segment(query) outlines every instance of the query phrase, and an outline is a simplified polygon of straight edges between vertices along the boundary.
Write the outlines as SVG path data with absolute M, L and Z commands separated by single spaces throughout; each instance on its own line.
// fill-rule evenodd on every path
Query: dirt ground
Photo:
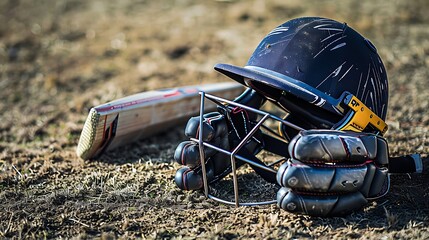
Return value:
M 88 238 L 99 237 L 103 239 L 139 237 L 144 238 L 211 238 L 228 239 L 233 238 L 278 239 L 301 238 L 366 238 L 385 239 L 398 238 L 429 239 L 429 175 L 392 175 L 392 188 L 387 197 L 371 203 L 364 209 L 343 218 L 316 218 L 289 214 L 274 206 L 234 208 L 205 199 L 201 192 L 182 192 L 175 185 L 173 177 L 178 165 L 171 159 L 175 148 L 182 139 L 184 124 L 170 131 L 110 152 L 98 161 L 84 161 L 76 157 L 75 150 L 80 132 L 90 107 L 130 94 L 158 88 L 224 81 L 228 79 L 213 71 L 213 65 L 219 62 L 244 65 L 259 42 L 271 29 L 291 18 L 301 16 L 323 16 L 346 22 L 369 38 L 375 43 L 388 71 L 390 86 L 390 100 L 387 121 L 390 127 L 387 136 L 392 156 L 420 152 L 426 160 L 429 147 L 429 83 L 429 2 L 424 0 L 366 1 L 263 1 L 214 0 L 206 1 L 178 0 L 151 1 L 139 0 L 106 1 L 62 0 L 2 0 L 0 4 L 0 184 L 0 238 Z

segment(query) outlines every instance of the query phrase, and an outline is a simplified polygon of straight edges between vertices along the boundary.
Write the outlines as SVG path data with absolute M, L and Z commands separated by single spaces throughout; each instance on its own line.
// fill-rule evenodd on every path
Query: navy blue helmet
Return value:
M 300 125 L 305 128 L 320 128 L 361 131 L 383 133 L 388 129 L 384 123 L 388 101 L 388 83 L 386 71 L 374 45 L 367 39 L 347 25 L 330 19 L 317 17 L 305 17 L 291 20 L 284 23 L 273 30 L 262 40 L 244 67 L 235 66 L 226 64 L 216 64 L 215 69 L 220 72 L 262 94 L 285 110 L 290 113 L 287 120 Z M 289 137 L 297 133 L 283 125 L 283 133 Z M 357 127 L 359 121 L 367 122 Z
M 200 116 L 189 121 L 186 132 L 188 136 L 198 136 L 191 139 L 193 143 L 185 142 L 176 149 L 175 160 L 183 164 L 186 155 L 202 164 L 194 168 L 183 168 L 177 172 L 175 179 L 181 189 L 195 189 L 204 187 L 205 195 L 220 202 L 234 204 L 230 201 L 209 195 L 209 184 L 219 180 L 229 173 L 233 173 L 235 205 L 255 205 L 273 203 L 273 200 L 256 203 L 238 203 L 239 196 L 236 168 L 247 162 L 263 178 L 269 182 L 280 182 L 289 166 L 277 168 L 277 164 L 292 158 L 296 142 L 293 137 L 300 131 L 308 129 L 329 129 L 372 133 L 382 135 L 388 130 L 385 121 L 388 99 L 388 84 L 386 71 L 374 45 L 367 39 L 344 23 L 329 19 L 317 17 L 305 17 L 288 21 L 271 31 L 260 43 L 244 67 L 222 64 L 216 64 L 215 69 L 249 88 L 233 102 L 202 92 Z M 280 117 L 257 108 L 264 103 L 267 98 L 289 114 Z M 280 159 L 266 164 L 256 156 L 262 150 L 279 155 Z M 219 113 L 204 114 L 204 102 L 206 98 L 217 104 Z M 280 123 L 280 136 L 264 123 L 268 119 Z M 349 157 L 345 139 L 339 147 Z M 280 205 L 288 192 L 280 191 Z M 324 143 L 320 143 L 325 153 L 332 158 Z M 206 138 L 203 132 L 210 132 Z M 353 136 L 350 132 L 343 136 Z M 360 147 L 353 148 L 360 152 Z M 331 134 L 327 139 L 333 139 Z M 330 131 L 321 131 L 325 134 Z

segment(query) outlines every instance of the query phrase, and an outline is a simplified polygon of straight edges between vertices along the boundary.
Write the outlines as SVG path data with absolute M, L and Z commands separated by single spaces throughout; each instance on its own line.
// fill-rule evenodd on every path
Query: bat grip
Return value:
M 412 155 L 408 155 L 397 157 L 389 157 L 389 172 L 392 173 L 422 173 L 423 171 L 424 165 L 421 157 L 420 154 L 410 154 Z

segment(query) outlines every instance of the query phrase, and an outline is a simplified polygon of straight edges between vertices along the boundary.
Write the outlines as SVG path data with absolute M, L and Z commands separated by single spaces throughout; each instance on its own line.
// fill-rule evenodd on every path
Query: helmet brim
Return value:
M 263 68 L 252 66 L 239 67 L 227 64 L 216 64 L 214 69 L 223 74 L 244 85 L 253 89 L 258 92 L 275 100 L 276 96 L 270 96 L 270 93 L 274 93 L 274 95 L 283 94 L 291 94 L 305 101 L 320 107 L 322 107 L 328 102 L 330 106 L 326 106 L 326 108 L 332 111 L 332 106 L 338 103 L 338 100 L 301 81 L 295 79 Z

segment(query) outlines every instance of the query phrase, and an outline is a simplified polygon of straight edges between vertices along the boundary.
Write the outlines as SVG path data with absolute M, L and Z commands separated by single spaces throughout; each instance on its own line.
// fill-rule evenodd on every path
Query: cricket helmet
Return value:
M 374 132 L 384 133 L 387 129 L 384 123 L 388 101 L 388 82 L 385 68 L 374 45 L 367 39 L 347 25 L 330 19 L 317 17 L 304 17 L 288 21 L 275 28 L 261 41 L 245 66 L 241 67 L 225 64 L 216 64 L 215 69 L 244 85 L 253 89 L 262 94 L 285 110 L 289 113 L 288 121 L 301 124 L 303 128 L 335 129 Z M 286 136 L 298 133 L 282 125 L 282 131 Z M 353 102 L 355 110 L 359 111 L 348 113 Z
M 262 128 L 264 120 L 271 119 L 280 123 L 280 138 L 267 138 L 270 142 L 265 142 L 263 149 L 280 155 L 284 160 L 288 158 L 287 153 L 282 154 L 282 150 L 286 149 L 288 142 L 300 131 L 304 129 L 322 129 L 345 130 L 378 134 L 382 135 L 388 130 L 385 121 L 388 99 L 388 81 L 386 71 L 374 45 L 367 39 L 347 25 L 330 19 L 317 17 L 305 17 L 291 20 L 284 23 L 274 29 L 261 41 L 244 67 L 222 64 L 214 65 L 216 70 L 262 95 L 289 114 L 284 117 L 278 117 L 271 113 L 213 96 L 203 96 L 222 105 L 226 108 L 240 108 L 261 116 L 254 126 Z M 277 173 L 276 167 L 272 164 L 265 164 L 251 156 L 240 156 L 236 153 L 243 147 L 256 131 L 252 130 L 233 151 L 222 151 L 231 155 L 231 163 L 235 159 L 249 164 L 259 175 L 267 180 Z M 235 204 L 238 205 L 238 189 L 234 183 Z M 204 186 L 206 194 L 214 199 L 220 200 L 208 194 L 208 184 L 206 180 Z M 236 170 L 232 170 L 233 176 L 237 182 Z M 200 152 L 203 152 L 202 141 L 200 136 Z M 261 204 L 273 203 L 268 201 Z

